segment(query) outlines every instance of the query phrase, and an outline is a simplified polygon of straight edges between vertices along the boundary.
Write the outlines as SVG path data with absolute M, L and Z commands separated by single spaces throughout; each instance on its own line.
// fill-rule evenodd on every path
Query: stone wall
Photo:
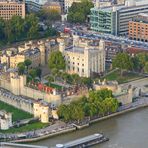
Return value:
M 33 103 L 32 101 L 28 99 L 27 101 L 27 99 L 20 96 L 16 96 L 14 95 L 8 91 L 3 89 L 0 89 L 0 100 L 19 109 L 23 110 L 29 113 L 33 114 Z

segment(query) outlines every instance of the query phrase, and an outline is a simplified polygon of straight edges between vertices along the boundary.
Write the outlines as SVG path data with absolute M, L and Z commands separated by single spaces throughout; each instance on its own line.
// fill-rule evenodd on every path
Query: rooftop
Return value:
M 19 55 L 24 55 L 29 56 L 34 55 L 40 52 L 41 51 L 37 48 L 33 48 L 35 49 L 31 49 L 25 50 L 19 53 Z
M 148 1 L 147 0 L 143 0 L 139 1 L 137 0 L 133 1 L 135 0 L 131 1 L 133 0 L 128 0 L 128 1 L 124 3 L 126 4 L 118 5 L 114 5 L 106 7 L 96 8 L 97 7 L 91 9 L 96 9 L 104 11 L 108 11 L 108 12 L 120 10 L 122 11 L 123 10 L 135 8 L 136 7 L 134 6 L 139 7 L 143 6 L 148 5 Z
M 133 18 L 133 21 L 137 22 L 148 23 L 148 13 L 140 13 L 140 14 Z

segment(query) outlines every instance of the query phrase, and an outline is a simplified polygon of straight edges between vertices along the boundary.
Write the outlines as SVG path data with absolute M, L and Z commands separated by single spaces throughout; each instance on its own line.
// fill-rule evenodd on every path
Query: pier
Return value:
M 0 145 L 0 147 L 5 148 L 49 148 L 45 146 L 43 146 L 31 145 L 25 144 L 21 144 L 11 143 L 5 142 L 1 142 Z
M 58 144 L 57 143 L 56 148 L 84 148 L 94 145 L 104 142 L 109 140 L 108 138 L 104 137 L 104 135 L 97 133 L 96 134 L 90 135 L 76 140 L 63 144 Z

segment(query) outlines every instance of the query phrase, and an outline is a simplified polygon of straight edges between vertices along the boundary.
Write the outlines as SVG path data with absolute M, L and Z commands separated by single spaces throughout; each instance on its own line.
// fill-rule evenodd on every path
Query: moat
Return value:
M 98 132 L 101 132 L 105 134 L 105 135 L 111 140 L 107 142 L 99 145 L 94 146 L 93 148 L 146 148 L 148 145 L 148 139 L 147 141 L 148 133 L 148 108 L 142 108 L 144 109 L 139 109 L 135 111 L 118 116 L 93 124 L 88 128 L 87 128 L 70 133 L 54 137 L 41 141 L 34 143 L 35 144 L 41 145 L 45 145 L 49 147 L 55 146 L 58 143 L 63 143 L 82 137 Z

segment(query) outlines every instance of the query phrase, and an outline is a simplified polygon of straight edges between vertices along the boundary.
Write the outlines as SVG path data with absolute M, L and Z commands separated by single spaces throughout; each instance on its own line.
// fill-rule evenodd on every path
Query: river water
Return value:
M 148 148 L 148 108 L 143 108 L 145 109 L 139 109 L 135 111 L 118 116 L 93 124 L 90 127 L 80 130 L 70 133 L 65 134 L 58 136 L 57 136 L 34 143 L 35 144 L 40 145 L 44 145 L 49 147 L 53 147 L 54 146 L 58 143 L 63 143 L 82 137 L 99 132 L 105 133 L 103 134 L 110 139 L 109 141 L 99 145 L 94 146 L 91 148 Z

